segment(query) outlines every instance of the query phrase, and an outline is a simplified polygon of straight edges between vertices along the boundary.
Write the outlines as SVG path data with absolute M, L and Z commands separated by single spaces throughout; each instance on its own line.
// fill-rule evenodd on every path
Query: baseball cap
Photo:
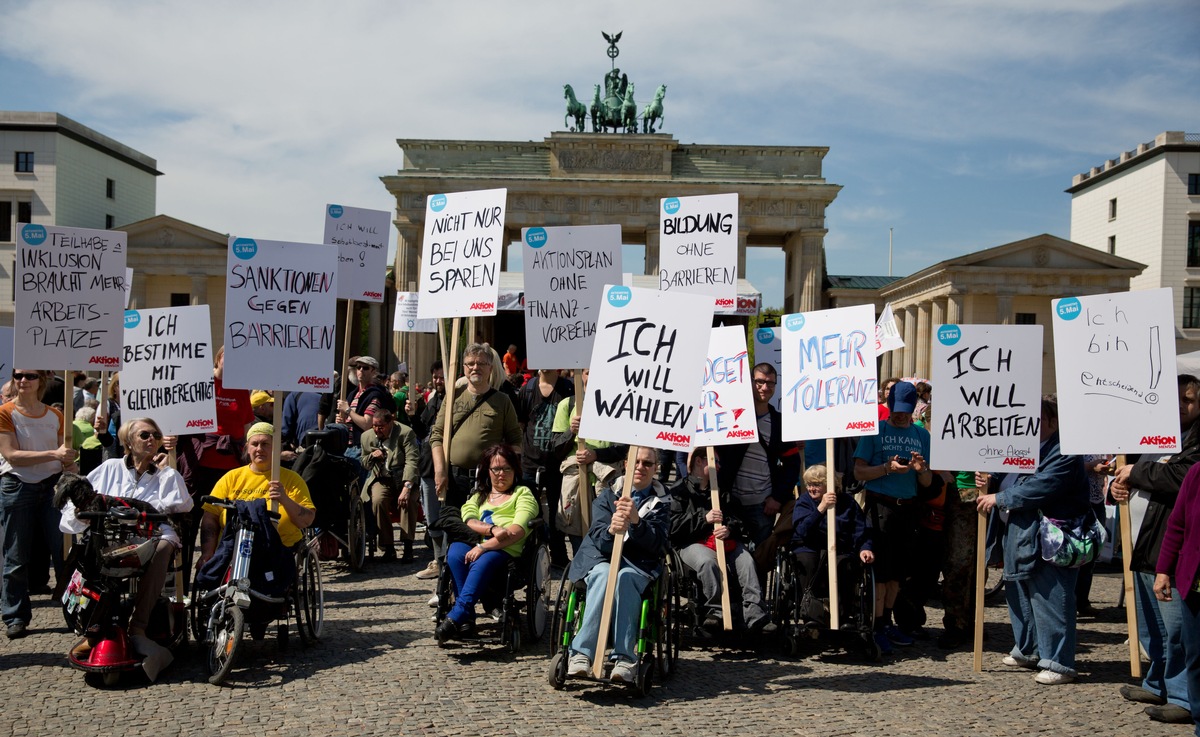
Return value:
M 907 413 L 912 413 L 915 409 L 917 398 L 917 392 L 914 385 L 906 381 L 899 381 L 892 389 L 888 399 L 888 407 L 892 412 Z
M 266 391 L 259 390 L 251 393 L 251 404 L 253 408 L 257 408 L 267 403 L 270 403 L 274 401 L 272 396 Z

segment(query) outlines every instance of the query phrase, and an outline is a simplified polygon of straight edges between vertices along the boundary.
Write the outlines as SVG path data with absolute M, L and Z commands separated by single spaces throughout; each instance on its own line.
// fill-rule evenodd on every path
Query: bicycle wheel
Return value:
M 241 646 L 244 627 L 244 612 L 230 602 L 225 602 L 223 611 L 215 629 L 211 634 L 208 656 L 208 662 L 210 673 L 209 682 L 214 685 L 223 684 L 233 667 Z

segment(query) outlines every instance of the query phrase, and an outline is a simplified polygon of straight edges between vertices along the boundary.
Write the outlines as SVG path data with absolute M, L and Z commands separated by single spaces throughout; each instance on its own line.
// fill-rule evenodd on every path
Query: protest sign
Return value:
M 897 328 L 890 301 L 884 307 L 875 328 L 876 351 L 877 355 L 906 346 Z
M 383 299 L 387 262 L 388 239 L 390 234 L 391 216 L 390 212 L 331 204 L 326 207 L 324 243 L 336 246 L 339 253 L 337 298 L 343 299 L 381 303 Z
M 1065 298 L 1051 301 L 1062 453 L 1072 455 L 1111 453 L 1178 453 L 1180 441 L 1172 290 L 1155 289 L 1132 292 Z
M 781 333 L 783 377 L 778 387 L 783 425 L 782 439 L 788 441 L 870 435 L 877 433 L 877 377 L 873 336 L 875 318 L 873 305 L 860 305 L 851 307 L 783 315 Z
M 87 370 L 117 369 L 120 362 L 125 294 L 127 236 L 124 232 L 24 224 L 19 227 L 14 288 L 14 359 L 24 367 L 52 369 Z
M 695 427 L 691 447 L 752 443 L 758 440 L 757 424 L 752 387 L 751 368 L 749 364 L 744 327 L 736 326 L 720 326 L 711 330 Z
M 927 429 L 931 435 L 930 464 L 938 468 L 978 471 L 1033 473 L 1039 464 L 1043 327 L 1038 325 L 936 325 L 932 351 L 932 382 L 938 391 L 937 410 Z
M 775 410 L 780 410 L 780 388 L 783 384 L 782 359 L 782 346 L 780 336 L 780 327 L 763 327 L 754 331 L 754 360 L 756 365 L 760 363 L 769 363 L 774 366 L 778 379 L 778 385 L 769 403 Z
M 736 307 L 737 289 L 738 218 L 738 194 L 726 194 L 663 198 L 660 205 L 659 290 L 708 294 L 713 298 L 715 308 L 732 309 Z
M 621 227 L 617 225 L 531 228 L 522 230 L 524 275 L 526 348 L 528 365 L 531 369 L 586 368 L 591 355 L 597 320 L 605 284 L 617 284 L 621 278 Z
M 124 319 L 124 339 L 120 383 L 121 406 L 127 417 L 148 417 L 154 420 L 166 436 L 216 431 L 216 416 L 209 308 L 206 304 L 193 306 L 126 311 Z
M 424 319 L 469 316 L 495 316 L 499 288 L 498 272 L 504 241 L 504 224 L 507 189 L 495 189 L 430 195 L 427 202 L 419 287 L 418 317 Z
M 338 250 L 323 244 L 305 244 L 230 237 L 227 265 L 224 386 L 231 388 L 294 391 L 329 391 L 334 367 L 335 321 Z
M 131 298 L 133 275 L 133 268 L 126 268 L 126 276 L 124 289 L 125 297 L 125 306 L 127 310 L 131 302 Z
M 608 285 L 600 308 L 579 437 L 658 448 L 689 449 L 694 428 L 713 311 L 712 300 L 706 296 Z
M 437 333 L 437 321 L 433 319 L 422 320 L 417 317 L 419 297 L 417 292 L 398 292 L 397 295 L 393 331 L 398 332 Z

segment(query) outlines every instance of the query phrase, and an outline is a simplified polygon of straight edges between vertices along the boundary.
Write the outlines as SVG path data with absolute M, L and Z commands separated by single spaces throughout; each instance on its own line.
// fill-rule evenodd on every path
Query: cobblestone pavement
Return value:
M 326 625 L 322 643 L 303 649 L 293 635 L 291 651 L 278 654 L 273 637 L 252 644 L 226 688 L 207 685 L 203 653 L 187 649 L 157 684 L 125 683 L 114 689 L 91 689 L 63 656 L 73 642 L 58 611 L 44 596 L 38 598 L 30 637 L 0 643 L 0 693 L 4 694 L 1 735 L 283 735 L 372 734 L 403 735 L 694 735 L 1028 735 L 1190 735 L 1193 727 L 1155 724 L 1117 694 L 1118 685 L 1129 682 L 1122 611 L 1114 607 L 1121 581 L 1117 573 L 1097 574 L 1092 598 L 1103 605 L 1098 618 L 1082 620 L 1079 635 L 1079 682 L 1057 687 L 1036 685 L 1030 672 L 1005 668 L 999 661 L 1012 642 L 1004 608 L 989 606 L 984 673 L 974 675 L 969 649 L 944 653 L 928 640 L 872 666 L 845 652 L 814 647 L 800 657 L 786 658 L 769 644 L 746 650 L 717 647 L 684 650 L 677 674 L 642 700 L 627 691 L 581 684 L 554 692 L 546 683 L 548 657 L 544 641 L 514 657 L 496 649 L 438 648 L 431 635 L 430 583 L 414 579 L 425 561 L 411 565 L 375 563 L 359 575 L 336 563 L 326 564 Z M 930 609 L 930 623 L 940 622 L 940 612 Z

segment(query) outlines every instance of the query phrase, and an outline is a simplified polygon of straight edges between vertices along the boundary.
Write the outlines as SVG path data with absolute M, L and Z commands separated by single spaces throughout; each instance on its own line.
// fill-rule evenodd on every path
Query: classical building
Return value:
M 1130 289 L 1172 288 L 1173 292 L 1177 335 L 1183 336 L 1177 347 L 1180 353 L 1200 348 L 1200 133 L 1166 132 L 1075 177 L 1066 191 L 1071 194 L 1071 240 L 1091 248 L 1147 264 L 1143 273 L 1131 280 Z
M 623 243 L 645 245 L 645 274 L 658 273 L 659 198 L 737 192 L 739 196 L 739 273 L 744 275 L 746 247 L 781 247 L 786 257 L 785 306 L 788 311 L 806 311 L 821 308 L 824 267 L 825 211 L 841 188 L 824 180 L 821 170 L 826 147 L 798 147 L 682 144 L 666 134 L 628 135 L 553 133 L 541 142 L 398 140 L 403 153 L 403 169 L 381 180 L 396 199 L 396 224 L 399 234 L 394 274 L 396 287 L 416 291 L 427 197 L 437 193 L 503 188 L 508 190 L 505 243 L 516 242 L 523 227 L 605 224 L 621 224 Z M 436 355 L 434 336 L 398 333 L 395 349 L 421 375 Z M 483 318 L 466 333 L 474 338 L 494 339 L 494 320 Z

